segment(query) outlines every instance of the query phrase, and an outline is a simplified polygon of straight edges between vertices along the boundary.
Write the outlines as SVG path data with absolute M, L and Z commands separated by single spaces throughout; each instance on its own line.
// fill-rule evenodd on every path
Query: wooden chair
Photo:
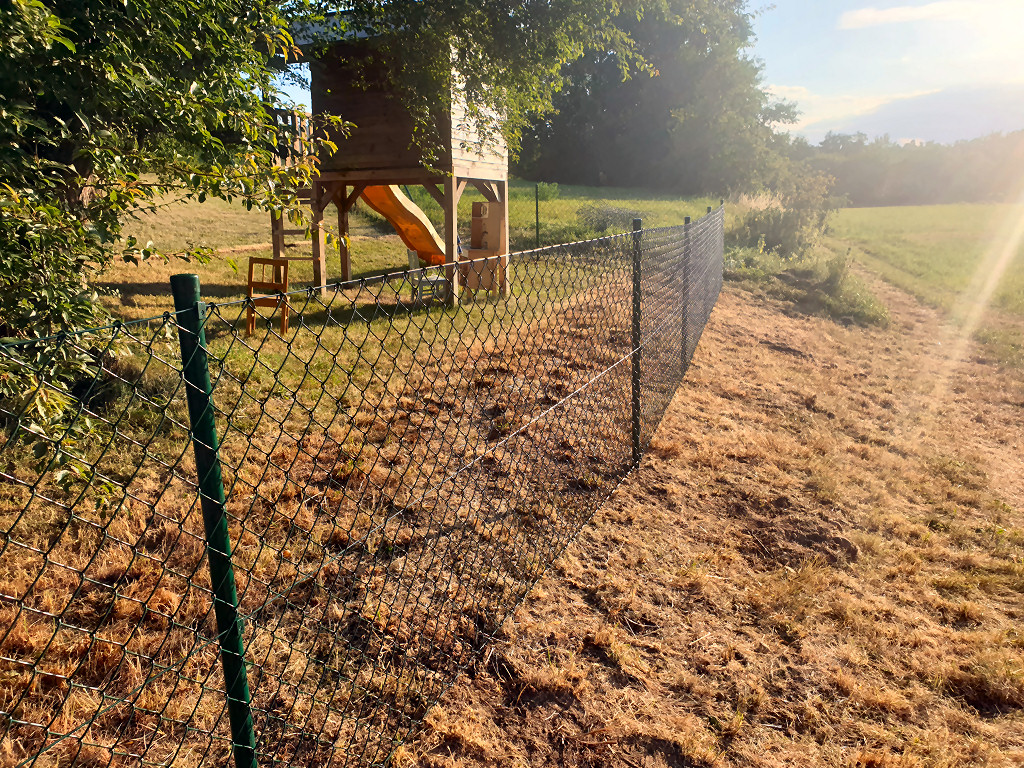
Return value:
M 247 335 L 251 335 L 255 329 L 256 316 L 255 307 L 272 307 L 281 309 L 281 335 L 285 335 L 288 329 L 289 305 L 287 296 L 289 261 L 285 259 L 263 258 L 249 257 L 247 296 L 250 300 L 247 312 Z
M 426 273 L 422 271 L 418 255 L 416 251 L 407 248 L 413 301 L 419 304 L 425 304 L 435 300 L 445 301 L 449 293 L 449 283 L 442 274 L 438 276 L 436 269 Z

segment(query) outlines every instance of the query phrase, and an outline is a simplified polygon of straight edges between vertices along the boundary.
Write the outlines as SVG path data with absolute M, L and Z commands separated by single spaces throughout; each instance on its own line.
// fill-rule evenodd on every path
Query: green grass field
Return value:
M 271 256 L 269 215 L 216 199 L 203 203 L 171 204 L 145 215 L 128 227 L 126 231 L 168 253 L 180 252 L 195 244 L 224 250 L 207 264 L 187 263 L 178 258 L 139 265 L 113 264 L 100 281 L 108 308 L 123 320 L 151 317 L 170 309 L 169 276 L 179 272 L 197 272 L 201 278 L 204 297 L 217 302 L 244 298 L 247 258 Z M 681 224 L 686 216 L 699 217 L 718 200 L 662 195 L 643 190 L 579 187 L 551 185 L 537 202 L 533 182 L 512 181 L 510 195 L 510 223 L 513 251 L 534 248 L 538 241 L 537 213 L 539 209 L 539 243 L 545 245 L 580 240 L 628 230 L 634 217 L 642 218 L 647 228 Z M 405 247 L 387 221 L 364 205 L 358 204 L 350 219 L 354 278 L 407 269 L 408 263 Z M 438 227 L 443 219 L 439 205 L 420 187 L 407 191 Z M 293 261 L 290 268 L 290 284 L 297 288 L 312 284 L 312 262 Z M 460 203 L 460 228 L 467 239 L 472 202 L 483 199 L 476 190 L 468 189 Z M 340 270 L 336 245 L 328 247 L 328 274 L 331 281 L 339 280 Z M 290 255 L 310 253 L 310 242 L 300 237 L 292 237 Z M 324 214 L 329 233 L 336 227 L 337 210 L 331 205 Z
M 999 238 L 1007 222 L 1024 218 L 1024 207 L 1008 205 L 941 205 L 914 207 L 849 209 L 838 212 L 832 223 L 832 235 L 851 246 L 858 261 L 928 304 L 948 310 L 953 309 L 993 249 L 1005 247 L 1005 237 Z M 993 306 L 1018 315 L 1024 315 L 1024 244 L 1021 244 L 992 297 Z
M 1004 365 L 1024 365 L 1024 242 L 1013 242 L 1014 230 L 1024 216 L 1024 206 L 993 204 L 851 209 L 841 211 L 833 218 L 831 235 L 825 245 L 834 251 L 848 250 L 857 262 L 927 304 L 945 310 L 954 322 L 965 323 L 971 314 L 983 309 L 980 324 L 973 332 L 989 355 Z
M 951 205 L 917 207 L 845 209 L 833 216 L 830 233 L 808 264 L 778 266 L 794 273 L 774 292 L 807 310 L 857 322 L 884 322 L 884 310 L 857 279 L 844 280 L 841 290 L 823 291 L 843 254 L 927 304 L 942 309 L 960 324 L 977 306 L 982 287 L 995 271 L 1014 225 L 1024 214 L 1024 208 L 1008 205 Z M 243 298 L 245 263 L 249 256 L 270 256 L 268 215 L 213 199 L 203 204 L 170 205 L 143 217 L 128 229 L 144 242 L 151 241 L 166 252 L 178 252 L 195 243 L 225 250 L 207 264 L 188 264 L 176 259 L 142 265 L 114 265 L 103 277 L 107 305 L 118 317 L 129 319 L 152 316 L 171 308 L 167 279 L 175 272 L 198 271 L 205 297 L 216 302 Z M 562 242 L 627 230 L 631 219 L 638 215 L 649 228 L 680 224 L 686 215 L 697 217 L 717 201 L 660 195 L 643 190 L 556 186 L 545 188 L 537 202 L 533 183 L 516 181 L 510 187 L 510 223 L 515 250 Z M 979 325 L 972 330 L 988 356 L 1003 364 L 1024 365 L 1024 247 L 1018 247 L 1005 261 Z M 351 218 L 354 276 L 362 278 L 407 267 L 406 249 L 385 220 L 364 206 L 358 206 Z M 413 188 L 409 193 L 439 227 L 442 211 L 423 189 Z M 291 265 L 291 284 L 298 288 L 312 283 L 312 263 L 298 260 Z M 472 203 L 481 198 L 475 190 L 468 190 L 460 204 L 460 224 L 467 227 Z M 332 279 L 338 278 L 337 250 L 329 247 L 328 272 Z M 292 255 L 309 253 L 309 241 L 293 237 Z M 324 217 L 329 227 L 337 218 L 332 206 Z

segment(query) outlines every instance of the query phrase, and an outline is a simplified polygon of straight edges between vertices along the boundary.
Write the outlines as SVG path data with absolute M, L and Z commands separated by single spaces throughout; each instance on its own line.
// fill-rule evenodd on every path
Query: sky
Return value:
M 772 6 L 761 0 L 753 0 L 757 41 L 752 53 L 764 63 L 764 83 L 774 95 L 796 102 L 802 114 L 790 131 L 818 143 L 829 130 L 844 132 L 863 131 L 873 137 L 885 134 L 898 141 L 921 140 L 948 143 L 993 133 L 1024 129 L 1024 0 L 776 0 Z
M 750 9 L 756 12 L 755 26 L 757 41 L 752 52 L 764 64 L 764 84 L 773 94 L 796 103 L 801 113 L 799 123 L 784 128 L 817 144 L 829 130 L 847 133 L 862 131 L 873 137 L 884 135 L 898 141 L 937 141 L 945 143 L 1024 128 L 1024 0 L 774 0 L 750 0 Z M 309 93 L 290 87 L 287 94 L 296 102 L 308 105 Z

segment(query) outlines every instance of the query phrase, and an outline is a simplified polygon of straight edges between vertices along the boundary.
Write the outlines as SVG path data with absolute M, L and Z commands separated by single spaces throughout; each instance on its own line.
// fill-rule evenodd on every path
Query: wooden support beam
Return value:
M 460 189 L 457 178 L 447 178 L 444 183 L 444 201 L 443 205 L 445 220 L 445 275 L 450 288 L 449 304 L 456 307 L 460 299 L 460 275 L 457 263 L 458 259 L 458 203 L 465 186 L 465 181 Z
M 481 180 L 471 180 L 473 185 L 484 197 L 489 202 L 500 202 L 502 199 L 500 195 L 499 186 L 502 182 L 492 182 Z
M 347 187 L 343 182 L 336 192 L 335 201 L 338 213 L 338 240 L 341 280 L 346 283 L 352 279 L 351 256 L 349 245 L 349 220 L 348 216 L 351 205 L 346 197 Z
M 333 192 L 333 199 L 338 211 L 338 242 L 341 273 L 341 280 L 345 282 L 352 280 L 351 256 L 349 234 L 349 213 L 367 185 L 362 183 L 354 185 L 351 193 L 348 192 L 348 186 L 345 182 L 336 183 Z
M 442 188 L 438 184 L 432 183 L 424 183 L 423 186 L 435 201 L 443 208 L 445 204 L 445 194 Z
M 435 183 L 443 186 L 445 176 L 434 172 L 430 172 L 423 169 L 407 168 L 403 169 L 372 169 L 341 171 L 321 170 L 319 177 L 323 182 L 332 181 L 345 182 L 349 184 L 360 183 L 366 183 L 372 185 L 424 185 L 428 183 Z
M 338 206 L 346 188 L 346 183 L 342 181 L 318 179 L 313 185 L 310 196 L 310 207 L 315 210 L 323 211 L 333 202 Z
M 345 196 L 346 185 L 342 185 L 342 194 L 338 197 L 342 198 L 342 202 L 338 205 L 339 209 L 343 208 L 346 213 L 350 212 L 358 199 L 368 185 L 364 183 L 354 185 L 352 193 Z

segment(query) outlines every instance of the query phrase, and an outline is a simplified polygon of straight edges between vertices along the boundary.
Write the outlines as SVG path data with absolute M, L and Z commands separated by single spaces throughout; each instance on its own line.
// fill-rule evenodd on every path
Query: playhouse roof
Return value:
M 371 30 L 354 28 L 351 21 L 351 11 L 343 10 L 316 22 L 296 22 L 291 25 L 290 32 L 295 43 L 300 47 L 307 46 L 317 43 L 330 43 L 344 40 L 365 39 L 371 37 Z

